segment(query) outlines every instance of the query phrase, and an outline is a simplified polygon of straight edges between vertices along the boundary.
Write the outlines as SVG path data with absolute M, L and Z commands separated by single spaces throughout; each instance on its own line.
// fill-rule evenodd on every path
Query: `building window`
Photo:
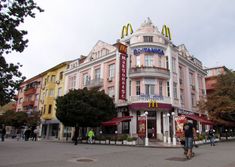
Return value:
M 114 78 L 115 70 L 115 64 L 111 64 L 110 66 L 109 64 L 109 78 Z
M 166 57 L 166 68 L 169 69 L 169 64 L 168 57 Z
M 63 78 L 63 72 L 64 71 L 60 72 L 59 77 L 60 80 L 64 79 Z
M 172 58 L 172 71 L 175 72 L 176 72 L 176 59 L 174 58 Z
M 48 114 L 51 114 L 52 110 L 52 105 L 49 105 L 48 110 Z
M 173 82 L 173 91 L 174 99 L 177 99 L 178 98 L 177 93 L 177 83 L 175 82 Z
M 140 81 L 136 81 L 136 95 L 140 95 Z
M 89 78 L 88 74 L 84 74 L 83 77 L 83 85 L 86 86 L 89 82 Z
M 131 81 L 129 81 L 129 96 L 131 96 Z
M 153 36 L 143 36 L 144 40 L 144 42 L 153 42 Z
M 163 96 L 163 82 L 161 81 L 159 81 L 159 96 Z
M 56 76 L 54 75 L 52 75 L 51 78 L 51 82 L 54 83 L 55 83 Z
M 46 112 L 46 105 L 44 105 L 43 112 L 44 115 Z
M 140 55 L 137 55 L 136 58 L 136 66 L 140 67 L 141 65 L 140 59 Z
M 154 66 L 153 65 L 153 55 L 145 55 L 145 66 L 150 67 Z
M 158 58 L 158 66 L 161 67 L 162 67 L 162 57 L 160 55 Z
M 155 90 L 153 89 L 155 89 L 155 85 L 147 84 L 145 84 L 145 94 L 148 95 L 154 95 L 155 94 Z
M 54 89 L 50 89 L 49 92 L 48 96 L 53 97 L 54 95 Z
M 181 103 L 183 106 L 184 102 L 184 92 L 182 88 L 180 91 L 180 97 Z
M 69 76 L 68 79 L 68 90 L 75 89 L 76 85 L 76 75 L 72 76 Z
M 108 89 L 108 93 L 109 97 L 113 98 L 114 96 L 114 87 L 109 87 Z
M 62 96 L 62 88 L 60 88 L 62 87 L 58 88 L 58 95 L 56 96 Z
M 95 69 L 95 79 L 100 79 L 101 72 L 99 67 L 98 69 Z
M 190 85 L 194 85 L 194 79 L 192 71 L 191 73 L 190 71 L 189 76 Z
M 192 106 L 192 107 L 196 107 L 196 103 L 195 94 L 191 94 Z
M 167 82 L 167 96 L 170 97 L 170 84 L 171 83 Z

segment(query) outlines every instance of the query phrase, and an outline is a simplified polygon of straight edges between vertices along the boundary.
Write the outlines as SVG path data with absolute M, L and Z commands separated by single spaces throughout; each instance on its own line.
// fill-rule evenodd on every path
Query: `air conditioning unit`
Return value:
M 108 81 L 111 82 L 112 82 L 112 77 L 108 77 Z
M 58 80 L 57 79 L 56 84 L 60 84 L 60 80 Z

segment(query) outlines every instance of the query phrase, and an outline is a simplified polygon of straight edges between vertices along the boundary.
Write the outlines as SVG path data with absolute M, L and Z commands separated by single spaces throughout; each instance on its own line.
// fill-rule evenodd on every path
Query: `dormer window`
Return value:
M 143 36 L 144 40 L 144 42 L 153 42 L 153 36 Z

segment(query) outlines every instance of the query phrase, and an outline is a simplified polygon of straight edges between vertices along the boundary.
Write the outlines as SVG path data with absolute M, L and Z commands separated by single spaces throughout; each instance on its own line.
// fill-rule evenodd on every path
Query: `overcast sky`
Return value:
M 29 40 L 28 46 L 23 53 L 15 53 L 6 56 L 8 62 L 20 62 L 23 66 L 20 70 L 28 79 L 64 61 L 72 60 L 77 58 L 81 55 L 87 55 L 95 44 L 99 40 L 112 44 L 116 42 L 120 37 L 122 26 L 130 22 L 135 32 L 148 16 L 160 31 L 164 24 L 169 25 L 172 35 L 172 40 L 175 45 L 185 44 L 188 51 L 202 62 L 204 66 L 209 67 L 221 66 L 223 65 L 235 71 L 235 1 L 227 0 L 166 0 L 162 1 L 154 0 L 63 0 L 35 0 L 39 6 L 45 10 L 45 12 L 37 14 L 35 19 L 27 19 L 22 27 L 28 31 L 27 37 Z

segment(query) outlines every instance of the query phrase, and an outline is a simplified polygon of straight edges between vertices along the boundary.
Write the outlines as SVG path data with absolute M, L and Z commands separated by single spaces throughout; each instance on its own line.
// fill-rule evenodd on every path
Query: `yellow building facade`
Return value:
M 51 139 L 57 139 L 62 137 L 62 132 L 63 128 L 62 125 L 56 117 L 56 98 L 59 96 L 63 96 L 64 94 L 64 85 L 65 87 L 64 80 L 64 73 L 66 70 L 68 66 L 69 62 L 63 62 L 48 70 L 43 73 L 42 78 L 42 86 L 40 94 L 40 98 L 39 109 L 41 113 L 41 123 L 40 128 L 41 136 L 42 138 Z

